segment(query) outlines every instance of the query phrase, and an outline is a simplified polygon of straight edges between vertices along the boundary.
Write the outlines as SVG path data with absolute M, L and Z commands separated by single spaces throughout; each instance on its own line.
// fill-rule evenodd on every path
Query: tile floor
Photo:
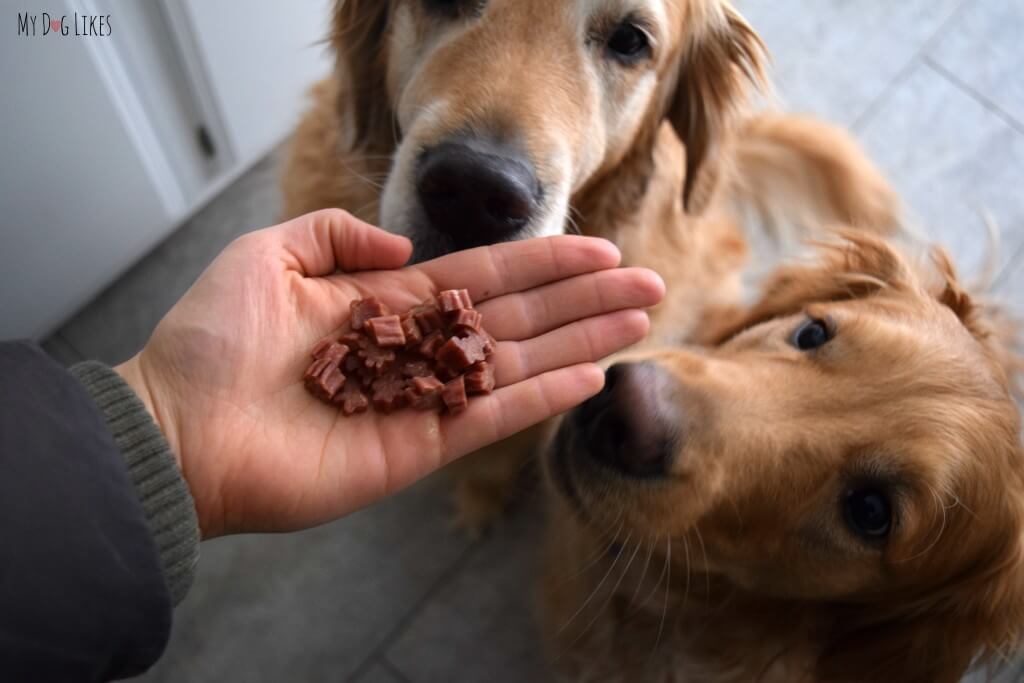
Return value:
M 372 683 L 487 681 L 493 683 L 548 680 L 531 618 L 537 530 L 542 523 L 536 505 L 524 504 L 483 541 L 469 542 L 449 529 L 445 481 L 435 476 L 380 506 L 322 528 L 290 536 L 250 536 L 218 540 L 205 546 L 197 584 L 177 614 L 172 641 L 164 659 L 142 681 L 199 683 L 305 681 Z M 987 211 L 999 227 L 994 292 L 1024 315 L 1024 80 L 1019 71 L 1024 59 L 1024 1 L 1007 0 L 735 0 L 774 51 L 777 88 L 786 108 L 815 114 L 851 127 L 904 195 L 918 224 L 951 248 L 968 274 L 985 261 L 987 238 L 982 216 Z M 64 363 L 91 357 L 114 363 L 131 355 L 143 344 L 158 320 L 223 246 L 241 232 L 273 223 L 280 206 L 275 183 L 281 151 L 269 156 L 45 342 L 48 350 Z M 1020 674 L 1010 671 L 1001 680 L 1015 680 Z

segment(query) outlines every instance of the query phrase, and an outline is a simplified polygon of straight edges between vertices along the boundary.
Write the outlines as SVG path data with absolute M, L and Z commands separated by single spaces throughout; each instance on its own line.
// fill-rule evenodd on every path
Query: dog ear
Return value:
M 884 290 L 898 290 L 912 286 L 914 279 L 910 268 L 897 251 L 882 239 L 854 230 L 841 230 L 836 233 L 842 240 L 838 242 L 817 243 L 823 254 L 818 263 L 781 266 L 763 285 L 760 300 L 750 308 L 736 311 L 729 319 L 709 330 L 700 341 L 713 345 L 720 344 L 744 330 L 772 319 L 797 313 L 810 303 L 843 301 L 863 298 Z
M 393 113 L 387 90 L 387 53 L 385 40 L 390 18 L 390 0 L 336 0 L 330 41 L 336 56 L 336 68 L 346 86 L 339 91 L 337 107 L 342 115 L 350 118 L 350 133 L 349 148 L 354 149 L 389 151 L 393 145 Z
M 1004 309 L 995 305 L 979 303 L 961 284 L 952 260 L 947 251 L 937 247 L 932 250 L 932 259 L 940 278 L 940 284 L 935 295 L 940 302 L 952 310 L 961 322 L 988 351 L 1005 372 L 1012 389 L 1019 396 L 1024 396 L 1024 388 L 1021 384 L 1021 379 L 1024 375 L 1024 357 L 1021 353 L 1021 321 L 1015 319 Z
M 903 683 L 957 683 L 970 668 L 988 669 L 993 672 L 1007 665 L 1020 646 L 1024 619 L 1024 564 L 1017 525 L 1005 530 L 1007 537 L 990 555 L 962 572 L 961 576 L 925 601 L 900 602 L 899 596 L 883 604 L 876 602 L 837 610 L 825 648 L 817 663 L 817 680 L 827 683 L 859 683 L 863 681 L 899 681 Z
M 704 26 L 684 44 L 677 64 L 676 87 L 668 108 L 668 119 L 673 125 L 686 150 L 686 174 L 684 192 L 684 207 L 692 214 L 700 213 L 710 201 L 720 175 L 718 152 L 750 90 L 763 87 L 766 81 L 764 66 L 767 56 L 766 48 L 756 32 L 728 2 L 721 2 L 708 11 L 714 15 L 691 23 Z

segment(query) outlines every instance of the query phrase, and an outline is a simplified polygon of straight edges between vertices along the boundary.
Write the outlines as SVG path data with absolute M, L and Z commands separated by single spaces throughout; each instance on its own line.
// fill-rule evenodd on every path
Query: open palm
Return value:
M 568 236 L 532 240 L 470 250 L 399 270 L 410 257 L 410 242 L 361 222 L 341 211 L 327 210 L 244 236 L 228 246 L 161 323 L 142 353 L 118 369 L 137 388 L 169 439 L 194 497 L 204 537 L 244 531 L 293 530 L 332 520 L 404 487 L 458 457 L 571 408 L 601 389 L 604 374 L 591 363 L 641 339 L 647 332 L 647 314 L 635 309 L 658 303 L 664 287 L 656 275 L 643 269 L 616 269 L 620 255 L 608 241 Z M 348 418 L 307 394 L 301 378 L 315 342 L 346 327 L 351 300 L 374 295 L 399 312 L 449 288 L 467 288 L 497 345 L 494 357 L 497 390 L 491 395 L 472 400 L 467 410 L 456 417 L 409 410 L 386 415 L 371 412 Z

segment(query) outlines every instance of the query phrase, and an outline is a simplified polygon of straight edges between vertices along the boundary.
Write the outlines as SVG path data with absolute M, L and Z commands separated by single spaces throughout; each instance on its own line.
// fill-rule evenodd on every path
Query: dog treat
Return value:
M 489 363 L 485 361 L 480 361 L 471 366 L 465 375 L 466 392 L 471 395 L 489 394 L 493 391 L 495 384 L 495 380 L 493 366 Z
M 482 315 L 477 311 L 473 309 L 459 309 L 454 314 L 452 318 L 451 326 L 454 331 L 465 333 L 472 332 L 479 333 L 482 320 Z
M 434 331 L 443 330 L 444 326 L 444 320 L 441 312 L 437 306 L 431 300 L 423 304 L 412 309 L 410 313 L 424 336 L 428 335 Z
M 423 339 L 423 334 L 413 315 L 407 314 L 401 318 L 401 327 L 406 340 L 406 347 L 409 348 L 419 345 Z
M 372 403 L 375 409 L 386 414 L 404 407 L 406 399 L 407 378 L 395 373 L 390 373 L 372 382 Z
M 441 393 L 445 384 L 432 375 L 424 377 L 415 377 L 409 382 L 406 391 L 407 397 L 410 405 L 419 410 L 436 410 L 442 406 Z
M 332 362 L 325 358 L 314 360 L 304 376 L 306 388 L 319 398 L 325 401 L 330 401 L 346 382 L 346 378 L 341 372 L 337 363 Z
M 461 375 L 446 383 L 441 393 L 443 401 L 449 412 L 454 415 L 459 413 L 465 410 L 468 404 L 468 397 L 466 391 L 464 376 Z
M 401 369 L 401 374 L 410 379 L 420 377 L 428 377 L 433 375 L 433 371 L 428 363 L 422 360 L 404 360 Z
M 369 343 L 357 352 L 362 361 L 365 368 L 372 371 L 377 376 L 381 376 L 394 362 L 396 357 L 394 351 L 389 349 L 385 349 L 373 343 Z
M 467 290 L 463 289 L 461 290 L 448 290 L 440 293 L 438 299 L 441 311 L 446 314 L 455 313 L 461 310 L 472 309 L 472 303 Z
M 425 357 L 433 359 L 438 351 L 445 343 L 446 339 L 444 333 L 439 330 L 429 334 L 423 341 L 419 348 L 419 353 Z
M 386 414 L 408 407 L 419 410 L 445 411 L 453 415 L 466 410 L 470 396 L 491 393 L 495 387 L 494 367 L 490 360 L 497 342 L 482 328 L 482 315 L 473 308 L 468 290 L 448 290 L 400 315 L 392 313 L 387 306 L 374 297 L 355 301 L 350 306 L 350 329 L 334 338 L 320 341 L 311 351 L 312 361 L 302 377 L 307 390 L 321 400 L 336 406 L 346 417 L 372 409 Z
M 390 311 L 387 306 L 382 303 L 374 297 L 371 297 L 366 299 L 353 301 L 350 306 L 351 318 L 351 326 L 353 330 L 361 330 L 369 319 L 388 315 Z
M 369 401 L 366 396 L 362 391 L 357 382 L 352 381 L 345 384 L 341 390 L 336 394 L 331 402 L 340 407 L 344 415 L 349 416 L 358 413 L 365 412 L 369 406 Z
M 456 371 L 461 371 L 475 363 L 486 359 L 486 354 L 484 350 L 485 340 L 480 336 L 473 333 L 465 337 L 451 337 L 435 354 L 436 361 L 441 365 Z
M 365 324 L 373 340 L 379 347 L 389 348 L 403 347 L 407 344 L 400 317 L 396 315 L 390 315 L 368 319 Z

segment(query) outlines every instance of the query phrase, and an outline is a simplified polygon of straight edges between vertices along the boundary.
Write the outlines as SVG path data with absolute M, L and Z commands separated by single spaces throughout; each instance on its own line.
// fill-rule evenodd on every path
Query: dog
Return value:
M 558 667 L 573 681 L 741 682 L 790 683 L 858 682 L 955 683 L 974 664 L 997 663 L 1018 648 L 1024 628 L 1024 457 L 1019 410 L 1010 388 L 1022 366 L 1007 323 L 964 291 L 946 254 L 937 249 L 930 264 L 915 264 L 884 238 L 846 230 L 839 241 L 822 244 L 817 262 L 783 266 L 767 280 L 761 300 L 695 331 L 695 343 L 628 352 L 608 369 L 605 390 L 564 418 L 544 461 L 552 514 L 543 587 L 546 635 Z
M 281 179 L 286 217 L 335 206 L 412 239 L 416 262 L 474 246 L 574 231 L 609 239 L 622 250 L 624 265 L 653 267 L 669 286 L 665 302 L 652 313 L 652 335 L 666 340 L 687 338 L 699 311 L 733 299 L 739 283 L 726 276 L 746 257 L 740 217 L 751 207 L 761 215 L 771 206 L 798 208 L 801 222 L 840 222 L 882 231 L 899 224 L 899 203 L 880 175 L 843 132 L 808 119 L 766 114 L 751 116 L 745 102 L 765 84 L 766 51 L 758 35 L 726 0 L 336 0 L 330 40 L 337 61 L 334 75 L 313 87 L 313 104 L 295 133 Z M 458 519 L 463 527 L 479 530 L 504 507 L 538 438 L 535 430 L 489 449 L 486 460 L 471 456 L 456 463 Z M 693 290 L 697 268 L 706 276 L 702 292 Z M 673 286 L 684 275 L 685 287 Z

